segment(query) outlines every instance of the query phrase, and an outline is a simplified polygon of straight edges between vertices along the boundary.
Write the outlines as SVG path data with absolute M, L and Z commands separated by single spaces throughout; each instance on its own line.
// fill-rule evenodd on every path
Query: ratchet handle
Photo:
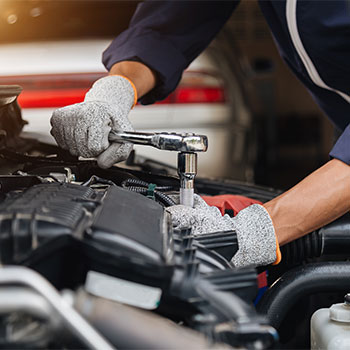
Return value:
M 121 132 L 112 130 L 109 135 L 109 142 L 118 142 L 122 143 L 129 142 L 135 144 L 144 145 L 148 145 L 163 150 L 175 151 L 180 152 L 206 152 L 208 145 L 208 141 L 205 135 L 186 134 L 170 133 L 164 133 L 166 132 L 158 133 L 130 132 Z
M 119 132 L 112 130 L 111 130 L 108 137 L 110 142 L 118 142 L 122 143 L 129 142 L 135 144 L 148 145 L 152 145 L 153 147 L 152 139 L 154 135 L 154 133 L 150 133 L 130 132 Z

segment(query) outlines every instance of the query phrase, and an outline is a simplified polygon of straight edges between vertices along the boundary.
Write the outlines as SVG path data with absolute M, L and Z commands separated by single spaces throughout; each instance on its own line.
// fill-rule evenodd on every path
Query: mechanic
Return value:
M 210 207 L 197 196 L 194 209 L 180 205 L 169 208 L 175 225 L 179 227 L 191 225 L 195 234 L 231 229 L 236 229 L 239 249 L 233 260 L 235 266 L 262 265 L 280 262 L 279 246 L 298 238 L 334 220 L 350 210 L 350 39 L 350 11 L 346 0 L 316 1 L 285 0 L 279 1 L 260 1 L 261 9 L 269 25 L 282 57 L 307 88 L 320 107 L 342 133 L 330 153 L 331 160 L 288 191 L 264 205 L 252 204 L 233 218 L 222 216 L 217 207 Z M 118 130 L 133 130 L 127 116 L 138 99 L 144 105 L 163 99 L 175 89 L 184 70 L 211 41 L 229 18 L 239 1 L 147 1 L 139 4 L 128 29 L 119 35 L 103 54 L 103 61 L 110 75 L 97 81 L 86 95 L 84 102 L 59 109 L 51 117 L 52 133 L 59 145 L 74 154 L 86 157 L 97 157 L 99 166 L 106 168 L 127 157 L 131 149 L 129 144 L 108 144 L 108 134 L 111 128 Z

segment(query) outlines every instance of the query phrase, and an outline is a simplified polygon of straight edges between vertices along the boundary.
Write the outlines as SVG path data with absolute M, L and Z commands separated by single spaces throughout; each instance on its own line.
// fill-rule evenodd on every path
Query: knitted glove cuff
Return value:
M 136 90 L 130 80 L 122 76 L 113 75 L 115 76 L 107 76 L 98 80 L 94 83 L 92 87 L 87 93 L 84 100 L 85 102 L 94 101 L 107 102 L 111 107 L 115 106 L 120 109 L 126 114 L 130 111 L 134 104 L 136 96 Z
M 263 206 L 258 204 L 254 204 L 242 210 L 232 219 L 237 235 L 239 249 L 232 259 L 233 266 L 258 266 L 270 264 L 276 261 L 276 252 L 277 248 L 275 232 L 273 224 L 269 214 Z

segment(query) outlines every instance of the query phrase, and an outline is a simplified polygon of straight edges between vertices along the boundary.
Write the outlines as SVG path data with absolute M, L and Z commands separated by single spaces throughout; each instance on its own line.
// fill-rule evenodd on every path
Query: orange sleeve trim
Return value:
M 282 254 L 281 253 L 279 244 L 278 239 L 275 231 L 276 248 L 276 259 L 274 263 L 271 264 L 273 265 L 277 265 L 281 262 L 282 258 Z M 268 211 L 264 205 L 263 206 L 269 215 L 272 222 L 272 219 Z M 272 223 L 273 225 L 273 222 Z
M 276 238 L 276 259 L 274 263 L 271 265 L 278 265 L 282 259 L 282 257 L 281 253 L 280 248 L 277 237 Z
M 137 97 L 137 92 L 136 88 L 134 84 L 130 79 L 123 75 L 117 75 L 115 76 L 119 76 L 127 80 L 131 85 L 134 91 L 134 102 L 132 107 L 130 108 L 133 109 L 137 103 L 138 98 Z

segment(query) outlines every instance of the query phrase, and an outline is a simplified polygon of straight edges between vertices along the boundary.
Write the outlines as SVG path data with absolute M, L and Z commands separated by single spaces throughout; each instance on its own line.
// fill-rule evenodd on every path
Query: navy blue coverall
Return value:
M 288 65 L 307 88 L 317 103 L 334 124 L 342 133 L 330 153 L 331 156 L 350 165 L 350 9 L 348 0 L 313 1 L 307 0 L 259 0 L 260 7 L 269 25 L 281 55 Z M 117 62 L 128 60 L 137 60 L 144 63 L 157 73 L 159 80 L 157 87 L 140 99 L 141 103 L 148 104 L 163 99 L 176 88 L 184 69 L 203 51 L 229 18 L 240 1 L 146 1 L 139 5 L 131 21 L 129 28 L 118 36 L 103 54 L 103 62 L 108 70 Z

